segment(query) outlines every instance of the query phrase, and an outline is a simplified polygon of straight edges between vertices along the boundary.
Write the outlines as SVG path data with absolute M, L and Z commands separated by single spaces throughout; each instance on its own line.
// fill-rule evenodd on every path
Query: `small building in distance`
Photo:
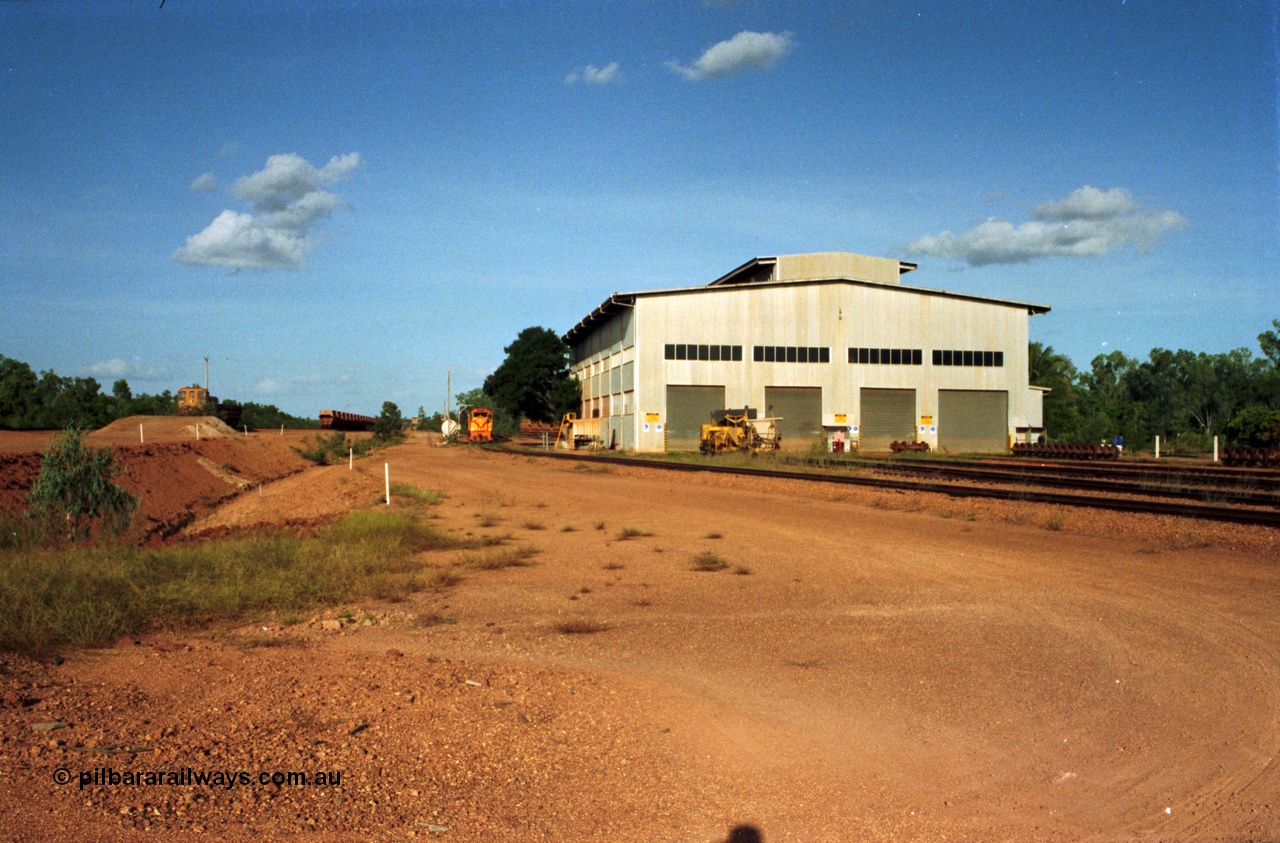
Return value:
M 865 451 L 888 450 L 891 441 L 926 441 L 931 448 L 957 452 L 1007 451 L 1012 441 L 1034 439 L 1042 430 L 1042 391 L 1028 387 L 1028 317 L 1050 311 L 1048 306 L 903 285 L 900 277 L 917 268 L 911 262 L 839 252 L 756 257 L 707 285 L 613 294 L 562 337 L 571 349 L 571 369 L 582 385 L 581 420 L 604 446 L 644 452 L 698 449 L 701 427 L 717 409 L 750 407 L 777 418 L 785 449 L 806 449 L 821 438 L 841 438 Z

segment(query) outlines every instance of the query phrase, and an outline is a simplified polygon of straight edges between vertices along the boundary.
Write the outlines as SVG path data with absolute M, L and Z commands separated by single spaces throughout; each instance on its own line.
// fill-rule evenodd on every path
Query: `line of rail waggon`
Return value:
M 374 417 L 333 410 L 321 410 L 319 414 L 319 420 L 321 428 L 327 430 L 360 432 L 372 430 L 377 420 Z

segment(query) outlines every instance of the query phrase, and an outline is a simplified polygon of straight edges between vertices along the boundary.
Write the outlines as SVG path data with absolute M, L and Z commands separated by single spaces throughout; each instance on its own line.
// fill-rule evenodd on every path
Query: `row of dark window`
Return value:
M 932 365 L 951 366 L 1003 367 L 1004 356 L 1002 351 L 956 350 L 939 350 L 935 349 L 932 353 Z
M 753 352 L 753 360 L 757 362 L 822 363 L 830 363 L 830 349 L 826 347 L 795 347 L 773 346 L 755 346 Z
M 678 344 L 666 344 L 664 350 L 665 359 L 670 360 L 729 361 L 742 361 L 743 347 L 739 345 Z
M 859 348 L 848 348 L 848 363 L 898 365 L 922 365 L 922 349 Z
M 666 344 L 664 351 L 666 360 L 729 361 L 743 361 L 743 347 L 739 345 Z M 753 358 L 754 362 L 830 363 L 830 348 L 821 347 L 753 346 Z M 901 365 L 923 365 L 922 349 L 848 348 L 848 363 L 860 364 Z M 936 350 L 932 350 L 932 364 L 941 366 L 1004 367 L 1003 351 L 961 350 Z

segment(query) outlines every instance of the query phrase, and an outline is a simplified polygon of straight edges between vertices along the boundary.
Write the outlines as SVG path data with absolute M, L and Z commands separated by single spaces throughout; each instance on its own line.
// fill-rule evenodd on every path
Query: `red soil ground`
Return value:
M 537 550 L 533 566 L 470 573 L 456 586 L 391 603 L 368 601 L 305 618 L 263 618 L 235 630 L 176 630 L 111 650 L 65 653 L 61 665 L 6 659 L 0 713 L 0 808 L 10 840 L 117 840 L 237 839 L 525 841 L 724 841 L 748 825 L 767 843 L 778 841 L 1263 841 L 1280 839 L 1280 571 L 1275 530 L 1230 531 L 1169 519 L 1098 520 L 1083 510 L 1062 515 L 1025 504 L 1004 510 L 927 495 L 895 495 L 795 483 L 669 474 L 653 469 L 598 469 L 413 441 L 358 464 L 299 472 L 225 503 L 191 529 L 319 516 L 378 498 L 386 462 L 394 480 L 444 492 L 448 499 L 424 513 L 459 536 L 502 535 Z M 93 784 L 92 774 L 113 771 L 246 771 L 251 784 Z M 259 785 L 261 772 L 342 772 L 340 785 Z M 690 570 L 694 556 L 708 551 L 730 564 L 718 573 Z M 226 461 L 264 454 L 252 438 L 224 452 Z M 458 563 L 458 552 L 433 552 L 423 564 Z

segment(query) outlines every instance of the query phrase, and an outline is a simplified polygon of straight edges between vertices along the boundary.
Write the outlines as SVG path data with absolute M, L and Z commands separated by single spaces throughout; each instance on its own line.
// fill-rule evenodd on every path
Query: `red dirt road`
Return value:
M 224 507 L 209 524 L 279 520 L 347 491 L 353 504 L 377 495 L 386 461 L 395 480 L 446 492 L 447 501 L 425 512 L 459 535 L 501 535 L 538 550 L 531 567 L 467 573 L 461 584 L 399 603 L 350 606 L 353 624 L 264 621 L 222 637 L 194 630 L 176 636 L 180 645 L 68 654 L 62 666 L 11 663 L 4 684 L 31 704 L 0 708 L 0 805 L 16 839 L 180 839 L 200 830 L 216 838 L 371 840 L 724 840 L 736 824 L 751 824 L 764 841 L 1105 840 L 1263 841 L 1280 839 L 1280 581 L 1274 532 L 1252 530 L 1235 547 L 1192 524 L 1155 520 L 1093 536 L 1086 514 L 1072 513 L 1063 531 L 1045 530 L 1043 514 L 1024 506 L 1011 524 L 989 509 L 960 510 L 944 499 L 627 469 L 600 471 L 528 457 L 431 447 L 418 441 L 356 466 L 295 474 Z M 346 774 L 341 786 L 320 788 L 56 786 L 52 774 L 115 768 L 338 769 Z M 693 556 L 706 550 L 730 564 L 719 572 L 692 571 Z M 605 628 L 590 634 L 563 634 L 566 620 Z M 425 564 L 449 565 L 457 552 L 426 554 Z M 33 722 L 69 722 L 57 732 L 34 732 Z M 276 637 L 294 647 L 235 646 Z

